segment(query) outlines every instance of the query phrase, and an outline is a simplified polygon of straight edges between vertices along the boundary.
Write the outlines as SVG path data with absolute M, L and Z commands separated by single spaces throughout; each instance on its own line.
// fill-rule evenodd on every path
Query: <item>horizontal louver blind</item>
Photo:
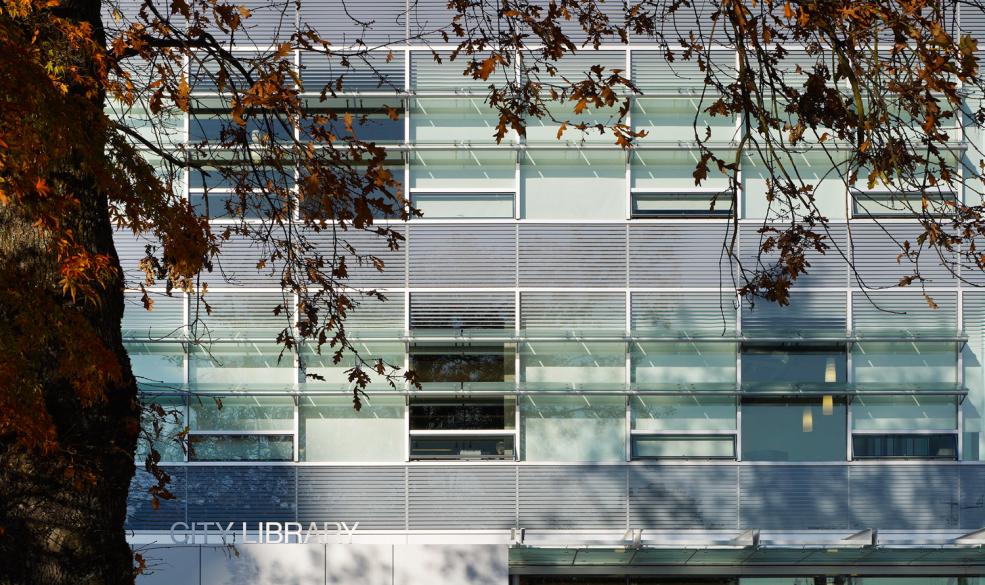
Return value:
M 326 85 L 336 91 L 338 78 L 342 78 L 342 92 L 357 91 L 390 91 L 399 92 L 404 90 L 405 82 L 405 52 L 393 52 L 391 61 L 387 62 L 388 51 L 374 51 L 361 58 L 351 60 L 348 68 L 339 62 L 323 55 L 301 54 L 301 79 L 306 93 L 320 93 Z
M 332 258 L 334 250 L 338 249 L 340 254 L 344 254 L 348 275 L 347 285 L 362 288 L 403 288 L 405 283 L 407 241 L 400 241 L 398 250 L 389 250 L 386 238 L 373 233 L 356 230 L 339 232 L 326 231 L 311 235 L 311 241 L 315 243 L 317 251 L 327 259 Z M 346 252 L 344 248 L 345 242 L 352 246 L 361 259 Z M 378 270 L 371 261 L 371 256 L 379 259 L 383 263 L 382 270 Z M 394 229 L 406 237 L 406 227 L 398 226 Z
M 523 292 L 521 296 L 521 327 L 529 333 L 548 332 L 622 333 L 625 328 L 625 293 L 565 292 Z
M 675 288 L 684 285 L 691 287 L 718 287 L 729 288 L 733 286 L 727 258 L 721 247 L 730 234 L 731 225 L 724 223 L 661 223 L 631 225 L 629 229 L 629 284 L 633 287 L 668 287 Z
M 696 59 L 684 60 L 679 58 L 668 64 L 662 51 L 650 51 L 634 50 L 631 55 L 632 77 L 634 84 L 646 94 L 673 92 L 688 93 L 701 90 L 704 86 L 706 73 L 701 71 Z M 734 54 L 730 52 L 713 52 L 718 65 L 734 62 Z
M 410 325 L 412 330 L 501 329 L 513 331 L 515 323 L 515 296 L 511 293 L 411 293 Z
M 443 225 L 413 225 L 410 231 L 410 284 L 415 287 L 514 287 L 516 282 L 516 227 L 512 225 L 447 224 Z
M 742 306 L 742 334 L 751 337 L 780 336 L 825 337 L 841 337 L 847 334 L 847 295 L 842 292 L 795 291 L 791 292 L 789 305 L 784 306 L 758 298 L 752 307 L 745 301 Z
M 735 334 L 736 322 L 735 295 L 730 293 L 704 292 L 634 292 L 631 296 L 631 328 L 636 335 L 673 336 L 684 335 L 698 337 L 728 336 Z
M 252 240 L 239 236 L 234 236 L 221 244 L 221 252 L 214 262 L 213 271 L 202 273 L 202 281 L 210 285 L 254 287 L 265 286 L 277 286 L 283 266 L 279 263 L 272 263 L 268 261 L 262 268 L 258 268 L 258 262 L 268 254 L 254 244 Z
M 139 267 L 140 260 L 147 255 L 147 246 L 151 246 L 151 252 L 160 256 L 161 248 L 159 243 L 144 236 L 137 236 L 128 230 L 122 229 L 114 232 L 113 237 L 114 246 L 118 255 L 125 282 L 128 287 L 135 287 L 145 281 L 145 274 Z
M 309 26 L 323 38 L 330 41 L 336 46 L 349 46 L 360 40 L 366 45 L 372 47 L 376 45 L 390 43 L 401 43 L 406 39 L 407 7 L 406 0 L 374 0 L 370 2 L 355 2 L 348 0 L 306 0 L 301 3 L 300 18 L 302 31 Z
M 525 224 L 520 226 L 519 258 L 520 286 L 529 287 L 625 287 L 626 256 L 625 227 L 621 225 L 589 225 Z
M 823 253 L 810 248 L 805 253 L 806 261 L 810 264 L 805 273 L 799 274 L 794 286 L 831 287 L 846 287 L 848 280 L 848 258 L 850 254 L 847 242 L 847 226 L 843 224 L 830 224 L 826 235 L 820 227 L 816 230 L 826 236 L 824 242 L 829 248 Z M 775 251 L 768 253 L 760 253 L 761 247 L 771 237 L 776 241 L 777 233 L 757 233 L 764 225 L 760 223 L 744 223 L 740 229 L 740 256 L 745 267 L 752 269 L 758 267 L 760 261 L 763 267 L 772 267 L 779 256 Z M 786 226 L 775 226 L 782 231 Z
M 952 335 L 957 332 L 957 294 L 953 292 L 928 292 L 927 294 L 939 308 L 933 309 L 919 290 L 873 291 L 867 295 L 861 292 L 853 292 L 853 322 L 854 332 L 863 337 L 893 336 Z
M 366 337 L 402 334 L 404 326 L 404 295 L 398 292 L 386 294 L 386 301 L 380 301 L 371 297 L 363 298 L 356 296 L 357 306 L 349 311 L 344 321 L 344 325 L 349 335 L 356 337 Z
M 157 339 L 165 337 L 176 337 L 183 334 L 184 318 L 184 293 L 174 293 L 171 297 L 163 293 L 147 292 L 153 302 L 151 310 L 144 309 L 141 292 L 126 292 L 125 297 L 125 306 L 122 327 L 124 336 L 141 339 Z
M 864 285 L 870 287 L 880 287 L 897 285 L 902 277 L 913 274 L 914 261 L 906 257 L 897 258 L 902 252 L 902 244 L 908 240 L 913 250 L 919 248 L 916 239 L 924 230 L 917 222 L 895 223 L 853 222 L 851 233 L 855 267 Z M 920 252 L 919 263 L 920 270 L 927 286 L 956 286 L 956 281 L 942 264 L 936 250 L 925 248 Z M 954 261 L 954 256 L 945 254 L 945 258 L 950 261 Z
M 471 59 L 482 60 L 485 55 L 479 54 L 472 56 L 460 53 L 454 61 L 450 60 L 450 51 L 436 51 L 441 60 L 441 64 L 436 61 L 431 51 L 413 51 L 411 62 L 411 85 L 413 89 L 420 91 L 456 91 L 465 89 L 482 94 L 486 93 L 488 86 L 495 80 L 476 80 L 464 73 Z
M 553 79 L 560 81 L 562 77 L 572 82 L 578 82 L 589 77 L 597 79 L 591 68 L 597 65 L 604 67 L 601 74 L 604 78 L 611 76 L 614 70 L 620 70 L 622 76 L 629 77 L 626 68 L 626 53 L 622 51 L 595 51 L 587 48 L 572 55 L 567 55 L 552 64 L 557 70 L 557 75 Z M 541 65 L 540 77 L 541 81 L 552 79 Z
M 279 291 L 266 293 L 231 293 L 209 292 L 203 298 L 201 303 L 191 299 L 189 312 L 192 334 L 199 338 L 216 340 L 242 338 L 274 342 L 277 333 L 286 328 L 292 323 L 293 305 L 293 296 L 289 294 L 285 298 Z M 279 306 L 283 307 L 279 315 L 274 315 L 274 309 Z M 210 310 L 206 309 L 206 302 Z

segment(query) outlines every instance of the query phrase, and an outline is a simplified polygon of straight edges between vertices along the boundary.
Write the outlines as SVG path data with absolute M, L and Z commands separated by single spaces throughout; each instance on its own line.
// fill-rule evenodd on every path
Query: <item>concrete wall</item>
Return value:
M 267 544 L 263 545 L 238 545 L 234 547 L 196 546 L 147 547 L 139 551 L 148 560 L 148 573 L 137 578 L 137 585 L 449 585 L 508 585 L 508 548 L 503 545 L 423 545 L 409 544 L 387 545 L 357 544 Z

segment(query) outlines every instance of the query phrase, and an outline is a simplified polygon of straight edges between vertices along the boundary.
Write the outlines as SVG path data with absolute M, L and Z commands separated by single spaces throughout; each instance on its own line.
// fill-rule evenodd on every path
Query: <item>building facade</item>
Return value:
M 838 254 L 815 257 L 809 273 L 796 285 L 789 307 L 739 302 L 721 244 L 733 229 L 729 210 L 709 211 L 708 201 L 726 185 L 714 177 L 695 189 L 692 125 L 704 76 L 684 62 L 670 70 L 657 47 L 643 41 L 581 52 L 559 64 L 572 74 L 596 63 L 625 70 L 644 95 L 633 97 L 628 124 L 649 134 L 628 152 L 613 145 L 611 137 L 569 130 L 561 139 L 549 121 L 531 120 L 527 136 L 493 140 L 496 116 L 484 103 L 485 83 L 465 79 L 460 62 L 437 64 L 431 55 L 452 50 L 424 34 L 446 20 L 443 1 L 381 0 L 347 8 L 377 23 L 359 38 L 379 44 L 377 74 L 353 72 L 329 106 L 367 114 L 362 136 L 388 146 L 394 172 L 424 216 L 398 225 L 407 240 L 398 252 L 369 236 L 349 235 L 356 248 L 384 258 L 385 271 L 355 267 L 352 285 L 380 290 L 388 301 L 364 303 L 346 323 L 363 354 L 416 370 L 423 389 L 371 384 L 362 410 L 354 412 L 342 365 L 306 347 L 284 356 L 273 340 L 284 324 L 271 311 L 283 298 L 275 274 L 256 268 L 256 253 L 232 241 L 220 259 L 221 269 L 204 276 L 211 313 L 200 310 L 192 296 L 155 289 L 154 311 L 143 311 L 138 290 L 129 291 L 124 331 L 144 399 L 180 412 L 192 449 L 163 448 L 175 498 L 152 510 L 144 471 L 134 480 L 128 524 L 132 544 L 150 559 L 152 572 L 138 583 L 459 584 L 601 584 L 688 583 L 770 585 L 832 583 L 985 584 L 985 294 L 979 273 L 957 279 L 942 268 L 923 266 L 934 310 L 918 288 L 894 288 L 906 269 L 893 242 L 916 233 L 907 213 L 849 193 L 817 153 L 804 152 L 799 172 L 817 184 L 819 204 L 831 220 L 833 244 L 852 260 L 861 281 Z M 254 11 L 250 40 L 271 43 L 299 18 L 343 44 L 356 39 L 340 2 L 301 2 L 299 16 Z M 778 212 L 765 204 L 765 170 L 744 162 L 737 237 L 741 251 L 753 259 L 760 242 L 759 227 Z M 172 124 L 175 142 L 215 138 L 214 88 L 192 85 L 198 109 Z M 296 61 L 314 107 L 322 84 L 339 74 L 300 54 Z M 116 240 L 124 268 L 134 275 L 148 242 L 121 232 Z M 957 155 L 985 144 L 981 131 L 959 119 L 954 134 Z M 703 115 L 714 140 L 727 149 L 737 123 Z M 183 189 L 199 205 L 206 186 L 190 172 Z M 189 344 L 194 327 L 208 327 L 210 345 Z M 382 106 L 400 106 L 400 120 L 388 119 Z M 612 111 L 581 114 L 604 123 Z

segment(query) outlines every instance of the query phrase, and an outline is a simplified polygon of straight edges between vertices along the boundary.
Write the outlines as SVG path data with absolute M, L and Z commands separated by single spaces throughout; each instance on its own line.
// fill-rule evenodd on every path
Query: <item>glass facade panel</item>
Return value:
M 240 384 L 295 383 L 294 356 L 289 352 L 283 351 L 283 347 L 272 344 L 242 343 L 215 343 L 211 347 L 195 346 L 190 355 L 190 381 L 194 383 L 236 383 Z
M 796 174 L 805 186 L 810 184 L 813 188 L 814 203 L 821 214 L 831 219 L 841 219 L 846 217 L 846 188 L 837 168 L 833 166 L 829 153 L 819 151 L 815 153 L 794 153 L 788 164 L 792 166 L 796 165 Z M 743 190 L 746 195 L 743 198 L 743 218 L 762 218 L 779 221 L 793 213 L 802 216 L 809 211 L 799 201 L 791 202 L 780 194 L 771 202 L 765 197 L 769 172 L 758 159 L 758 156 L 752 157 L 747 156 L 743 162 Z M 839 159 L 835 158 L 833 162 L 837 163 Z
M 624 219 L 626 215 L 626 178 L 624 156 L 622 152 L 574 151 L 550 152 L 528 152 L 522 158 L 521 171 L 520 216 L 525 219 Z
M 516 154 L 511 151 L 484 151 L 444 150 L 434 151 L 428 150 L 415 152 L 410 157 L 409 171 L 412 190 L 512 190 L 516 189 Z
M 184 370 L 185 352 L 181 344 L 148 343 L 128 342 L 126 346 L 132 368 L 139 383 L 183 383 L 185 375 Z
M 190 435 L 189 440 L 189 461 L 291 461 L 293 457 L 293 435 Z
M 485 398 L 413 398 L 410 404 L 410 430 L 444 431 L 451 430 L 502 430 L 515 428 L 516 400 L 511 396 Z
M 632 381 L 637 387 L 644 388 L 651 386 L 680 385 L 705 385 L 734 386 L 736 382 L 736 352 L 734 343 L 720 342 L 631 342 Z
M 651 218 L 729 217 L 731 213 L 730 208 L 731 197 L 720 193 L 676 191 L 674 192 L 636 192 L 631 194 L 631 217 L 636 219 Z
M 372 395 L 361 399 L 361 410 L 355 411 L 351 396 L 304 396 L 300 399 L 299 422 L 299 458 L 303 461 L 337 462 L 342 461 L 370 462 L 399 461 L 405 460 L 405 402 L 403 397 Z
M 813 400 L 800 400 L 770 399 L 744 400 L 741 407 L 742 459 L 749 461 L 843 461 L 847 458 L 846 433 L 846 408 L 843 399 L 834 399 L 826 406 L 824 398 Z
M 570 396 L 528 395 L 521 398 L 521 442 L 523 459 L 529 461 L 623 461 L 625 457 L 625 399 L 621 396 L 592 396 L 588 395 Z
M 313 140 L 316 127 L 320 132 L 339 137 L 353 136 L 364 141 L 390 143 L 404 142 L 404 130 L 403 106 L 399 98 L 353 98 L 320 100 L 316 98 L 306 100 L 313 117 L 305 120 L 300 129 L 302 140 Z M 346 126 L 346 113 L 350 116 L 351 130 Z
M 679 396 L 646 395 L 631 397 L 631 422 L 633 431 L 716 431 L 736 429 L 736 399 L 730 395 L 721 397 L 702 395 Z
M 500 383 L 514 380 L 515 352 L 513 344 L 471 344 L 467 343 L 449 344 L 433 344 L 417 343 L 412 346 L 410 358 L 410 365 L 420 383 Z
M 705 111 L 713 100 L 708 98 L 703 99 L 697 96 L 677 98 L 639 98 L 633 100 L 631 115 L 634 130 L 644 130 L 648 134 L 640 140 L 644 142 L 657 141 L 694 141 L 698 135 L 704 141 L 706 128 L 711 130 L 710 142 L 725 142 L 731 140 L 736 132 L 735 119 L 730 116 L 713 116 Z M 697 126 L 695 127 L 695 116 L 697 116 Z
M 315 386 L 334 385 L 348 385 L 348 371 L 359 363 L 356 356 L 345 352 L 340 362 L 334 364 L 334 350 L 325 345 L 319 354 L 315 349 L 307 346 L 302 350 L 301 356 L 305 374 L 304 383 Z M 397 342 L 366 342 L 358 341 L 356 345 L 362 358 L 372 365 L 381 360 L 388 365 L 403 368 L 405 355 L 404 344 Z M 374 388 L 390 388 L 384 377 L 370 371 L 366 367 L 362 368 L 371 376 L 370 386 Z
M 178 396 L 153 396 L 145 395 L 143 401 L 146 410 L 142 413 L 142 425 L 146 435 L 138 441 L 136 460 L 139 465 L 144 461 L 151 447 L 157 450 L 163 463 L 184 461 L 185 440 L 179 437 L 185 427 L 186 421 L 186 410 L 184 397 Z M 155 433 L 154 429 L 155 421 L 158 425 L 159 433 Z
M 522 375 L 521 382 L 529 384 L 577 385 L 581 387 L 598 387 L 602 385 L 623 385 L 625 373 L 625 344 L 609 342 L 538 342 L 524 342 L 521 346 L 520 362 Z
M 641 435 L 632 437 L 632 459 L 733 459 L 735 455 L 735 439 L 731 436 L 659 435 Z
M 442 143 L 446 144 L 462 142 L 473 143 L 495 143 L 495 134 L 499 119 L 498 113 L 483 103 L 483 99 L 437 98 L 418 98 L 413 101 L 410 120 L 410 139 L 416 143 Z M 503 141 L 510 141 L 513 133 L 509 131 Z
M 820 345 L 795 343 L 743 343 L 742 348 L 742 384 L 744 388 L 768 390 L 773 389 L 787 389 L 793 386 L 822 387 L 845 384 L 847 375 L 847 357 L 845 344 Z
M 411 205 L 421 211 L 424 218 L 432 219 L 439 218 L 514 218 L 514 201 L 515 195 L 511 193 L 422 193 L 418 192 L 411 195 Z
M 206 396 L 193 396 L 190 400 L 190 416 L 192 430 L 231 431 L 294 430 L 294 400 L 289 397 L 243 396 L 214 397 Z
M 866 396 L 860 394 L 853 398 L 851 409 L 853 430 L 888 431 L 913 430 L 955 430 L 957 426 L 957 408 L 956 399 L 952 396 Z
M 940 343 L 915 341 L 911 342 L 889 342 L 868 341 L 854 344 L 852 360 L 853 378 L 857 384 L 921 384 L 941 388 L 955 385 L 957 381 L 957 351 L 955 343 L 949 342 Z

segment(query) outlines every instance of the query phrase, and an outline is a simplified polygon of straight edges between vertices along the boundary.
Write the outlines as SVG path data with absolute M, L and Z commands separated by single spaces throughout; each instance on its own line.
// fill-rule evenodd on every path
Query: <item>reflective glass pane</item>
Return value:
M 771 389 L 772 388 L 786 388 L 797 385 L 820 386 L 845 383 L 847 374 L 847 358 L 844 344 L 824 345 L 789 343 L 756 344 L 745 343 L 742 347 L 742 383 L 744 387 Z
M 243 396 L 214 397 L 208 396 L 193 396 L 190 400 L 191 429 L 199 430 L 292 430 L 294 425 L 294 400 L 289 397 Z
M 420 382 L 497 382 L 512 381 L 514 377 L 514 355 L 513 344 L 414 344 L 411 349 L 410 364 Z
M 515 398 L 511 396 L 503 396 L 484 398 L 414 398 L 410 404 L 410 430 L 492 430 L 513 429 L 515 425 Z
M 190 435 L 189 461 L 291 461 L 293 457 L 293 435 Z
M 742 404 L 741 424 L 742 442 L 742 459 L 750 461 L 840 461 L 846 459 L 846 407 L 843 400 L 819 398 L 815 400 L 745 400 Z
M 142 414 L 142 423 L 146 436 L 139 439 L 136 459 L 138 463 L 143 461 L 152 445 L 160 454 L 162 462 L 178 462 L 184 460 L 184 440 L 178 436 L 185 428 L 185 402 L 184 397 L 166 396 L 155 396 L 146 394 L 141 397 L 141 401 L 145 408 Z M 159 433 L 153 430 L 156 422 Z
M 632 193 L 632 218 L 667 217 L 729 217 L 731 213 L 730 207 L 731 201 L 729 197 L 723 194 L 702 192 L 666 192 Z

